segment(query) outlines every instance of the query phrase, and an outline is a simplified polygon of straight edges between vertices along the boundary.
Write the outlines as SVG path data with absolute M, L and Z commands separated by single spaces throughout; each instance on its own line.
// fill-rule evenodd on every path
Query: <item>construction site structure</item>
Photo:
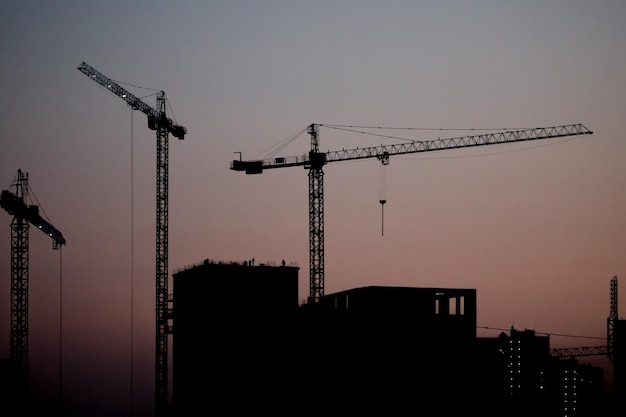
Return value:
M 610 281 L 610 310 L 607 319 L 607 329 L 606 344 L 599 346 L 586 346 L 567 348 L 555 348 L 551 350 L 551 357 L 564 358 L 573 360 L 578 357 L 599 356 L 606 356 L 611 363 L 613 371 L 613 387 L 616 410 L 623 415 L 626 411 L 626 368 L 624 358 L 626 349 L 626 321 L 618 319 L 618 279 L 615 275 Z
M 40 205 L 30 204 L 32 191 L 28 183 L 28 173 L 18 170 L 12 184 L 13 190 L 3 190 L 0 195 L 0 206 L 9 214 L 13 216 L 11 223 L 11 242 L 10 273 L 11 277 L 10 292 L 11 301 L 10 306 L 10 361 L 19 380 L 19 386 L 18 391 L 25 392 L 28 380 L 29 293 L 29 227 L 33 225 L 51 238 L 53 250 L 58 250 L 67 243 L 62 233 L 40 214 Z
M 615 276 L 611 279 L 610 286 L 610 311 L 609 315 L 607 319 L 607 355 L 611 362 L 614 362 L 615 348 L 615 325 L 618 320 L 618 301 L 617 276 Z
M 122 99 L 134 110 L 139 110 L 147 116 L 149 129 L 156 131 L 156 306 L 155 310 L 156 322 L 155 373 L 155 412 L 157 416 L 167 415 L 168 411 L 168 336 L 171 332 L 171 309 L 169 305 L 171 299 L 168 294 L 168 197 L 169 143 L 169 133 L 182 141 L 187 133 L 186 127 L 180 125 L 167 116 L 166 109 L 166 97 L 164 92 L 160 91 L 157 95 L 157 109 L 153 108 L 115 82 L 84 62 L 82 62 L 77 69 L 110 92 Z
M 383 164 L 388 164 L 390 156 L 481 146 L 556 138 L 580 135 L 588 135 L 594 133 L 581 124 L 576 124 L 518 130 L 508 130 L 499 132 L 424 141 L 418 140 L 391 145 L 385 145 L 336 151 L 319 152 L 319 127 L 343 128 L 335 125 L 310 124 L 307 129 L 310 139 L 310 152 L 299 156 L 285 157 L 257 160 L 232 160 L 230 168 L 235 171 L 243 171 L 247 174 L 261 174 L 263 170 L 290 167 L 303 167 L 308 170 L 309 186 L 309 279 L 310 283 L 309 302 L 316 303 L 324 296 L 325 275 L 324 266 L 324 177 L 323 166 L 329 163 L 371 158 L 376 158 Z M 381 197 L 381 206 L 387 201 Z
M 553 357 L 566 358 L 570 358 L 586 356 L 607 356 L 610 361 L 614 363 L 615 349 L 615 335 L 614 328 L 618 318 L 617 295 L 617 276 L 614 276 L 610 281 L 610 311 L 607 320 L 607 341 L 605 345 L 593 346 L 586 346 L 566 348 L 556 348 L 552 349 L 551 354 Z

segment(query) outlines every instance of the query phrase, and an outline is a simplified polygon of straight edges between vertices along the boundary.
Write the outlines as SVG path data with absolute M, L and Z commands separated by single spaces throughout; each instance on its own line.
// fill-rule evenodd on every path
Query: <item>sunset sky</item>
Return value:
M 0 189 L 10 189 L 18 168 L 29 174 L 29 184 L 43 212 L 68 240 L 61 252 L 52 250 L 51 239 L 33 228 L 30 233 L 29 376 L 45 399 L 58 403 L 60 379 L 67 413 L 90 411 L 91 416 L 129 415 L 131 386 L 134 414 L 151 415 L 154 406 L 155 296 L 155 132 L 148 129 L 147 119 L 77 70 L 82 60 L 156 107 L 155 89 L 166 91 L 169 115 L 189 131 L 184 141 L 169 137 L 169 273 L 204 259 L 296 263 L 300 266 L 300 299 L 305 300 L 309 292 L 308 178 L 302 167 L 271 170 L 255 176 L 229 170 L 232 158 L 260 159 L 311 123 L 416 128 L 411 131 L 392 131 L 395 137 L 424 140 L 472 134 L 461 129 L 529 128 L 581 123 L 595 133 L 586 136 L 392 157 L 387 169 L 384 232 L 381 236 L 380 163 L 374 159 L 325 165 L 325 294 L 368 285 L 465 288 L 477 289 L 479 336 L 497 336 L 497 329 L 530 329 L 551 334 L 551 348 L 605 345 L 610 278 L 626 276 L 626 125 L 626 3 L 622 1 L 460 1 L 298 1 L 13 1 L 0 2 Z M 0 358 L 9 358 L 10 304 L 10 214 L 0 212 L 0 321 Z M 393 139 L 346 133 L 321 127 L 320 151 L 398 143 Z M 306 132 L 275 156 L 301 155 L 311 148 Z M 581 359 L 602 367 L 610 362 L 604 357 Z M 310 361 L 302 357 L 303 373 Z

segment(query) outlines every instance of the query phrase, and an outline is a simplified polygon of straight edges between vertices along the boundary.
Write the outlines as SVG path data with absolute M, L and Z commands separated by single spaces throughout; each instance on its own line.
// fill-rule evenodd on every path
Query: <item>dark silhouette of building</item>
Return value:
M 252 261 L 226 263 L 207 261 L 177 272 L 173 275 L 173 413 L 180 417 L 220 415 L 244 416 L 397 416 L 416 415 L 439 416 L 589 416 L 610 415 L 602 385 L 602 369 L 550 356 L 549 336 L 537 336 L 533 330 L 518 331 L 512 328 L 509 336 L 503 332 L 496 338 L 476 338 L 477 301 L 475 289 L 426 288 L 375 286 L 356 288 L 324 296 L 316 303 L 298 304 L 298 266 L 258 264 Z M 625 342 L 615 337 L 616 365 L 622 357 L 616 352 Z
M 526 329 L 522 331 L 511 328 L 510 334 L 501 333 L 497 338 L 478 338 L 476 353 L 482 365 L 480 371 L 483 377 L 482 388 L 482 397 L 491 401 L 485 402 L 486 407 L 481 410 L 483 415 L 504 416 L 560 416 L 564 417 L 583 416 L 606 416 L 613 415 L 612 402 L 604 387 L 604 369 L 585 364 L 581 364 L 574 358 L 551 357 L 549 336 L 537 336 L 533 330 Z
M 614 353 L 613 357 L 614 377 L 614 396 L 617 404 L 615 404 L 618 415 L 626 415 L 626 320 L 619 319 L 614 322 Z
M 0 416 L 15 417 L 33 417 L 56 416 L 61 416 L 62 414 L 58 404 L 52 403 L 48 400 L 43 399 L 40 394 L 30 389 L 26 390 L 17 383 L 22 377 L 21 373 L 15 368 L 10 359 L 0 359 Z
M 294 320 L 298 307 L 298 266 L 283 266 L 255 265 L 254 261 L 224 263 L 207 260 L 201 263 L 173 274 L 173 402 L 173 414 L 183 416 L 206 415 L 256 415 L 258 410 L 271 410 L 274 403 L 285 400 L 279 386 L 293 384 L 297 364 L 301 363 L 293 337 Z
M 303 333 L 300 337 L 304 342 L 312 374 L 318 373 L 317 381 L 309 385 L 307 396 L 324 394 L 324 402 L 310 401 L 299 414 L 314 415 L 374 415 L 378 416 L 409 415 L 461 415 L 476 408 L 475 399 L 471 394 L 473 374 L 472 350 L 476 337 L 476 291 L 471 289 L 417 288 L 370 286 L 358 288 L 324 296 L 318 303 L 302 306 L 300 320 Z
M 215 262 L 207 261 L 173 274 L 173 410 L 175 415 L 395 415 L 430 410 L 430 414 L 457 414 L 473 399 L 467 395 L 469 380 L 461 369 L 470 363 L 471 348 L 476 338 L 476 291 L 463 289 L 375 287 L 359 288 L 325 296 L 316 304 L 298 305 L 298 267 L 257 265 L 252 262 Z
M 558 388 L 558 383 L 552 371 L 556 362 L 550 355 L 549 336 L 537 336 L 533 330 L 518 331 L 511 327 L 510 335 L 501 332 L 498 338 L 491 339 L 485 338 L 479 339 L 480 353 L 484 383 L 492 392 L 493 403 L 496 407 L 486 410 L 491 415 L 546 415 L 555 416 L 559 415 L 559 404 L 557 396 Z

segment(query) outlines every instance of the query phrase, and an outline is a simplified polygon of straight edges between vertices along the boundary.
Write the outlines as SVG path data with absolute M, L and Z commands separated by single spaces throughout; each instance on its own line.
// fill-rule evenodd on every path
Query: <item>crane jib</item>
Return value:
M 0 207 L 4 209 L 11 215 L 22 219 L 35 226 L 54 240 L 58 245 L 65 245 L 66 241 L 61 232 L 43 218 L 39 213 L 39 206 L 35 205 L 26 205 L 23 199 L 7 190 L 3 190 L 0 196 Z
M 247 161 L 233 160 L 231 164 L 231 169 L 237 171 L 244 171 L 248 174 L 260 174 L 263 170 L 268 169 L 296 166 L 303 166 L 309 169 L 318 169 L 327 163 L 360 159 L 388 157 L 394 155 L 398 155 L 491 145 L 571 136 L 592 134 L 593 132 L 581 124 L 566 125 L 520 130 L 512 130 L 499 132 L 421 141 L 417 140 L 397 144 L 330 151 L 324 153 L 312 151 L 299 156 L 279 157 L 268 159 Z
M 80 71 L 108 90 L 122 99 L 134 110 L 138 110 L 147 115 L 148 119 L 148 125 L 151 130 L 156 130 L 159 128 L 164 128 L 175 137 L 182 140 L 187 132 L 185 127 L 177 124 L 171 119 L 147 104 L 128 91 L 111 79 L 105 76 L 84 62 L 83 62 L 76 68 Z

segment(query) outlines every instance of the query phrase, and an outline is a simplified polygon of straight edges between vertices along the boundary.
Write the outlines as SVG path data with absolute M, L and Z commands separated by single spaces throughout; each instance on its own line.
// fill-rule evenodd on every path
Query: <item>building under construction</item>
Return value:
M 517 331 L 491 338 L 476 338 L 477 297 L 475 289 L 427 288 L 373 286 L 353 289 L 323 296 L 318 302 L 298 305 L 298 266 L 284 264 L 206 261 L 173 274 L 173 414 L 178 416 L 201 415 L 298 415 L 302 416 L 393 415 L 426 415 L 434 416 L 491 415 L 495 416 L 534 415 L 554 416 L 611 415 L 613 410 L 602 388 L 602 369 L 550 356 L 549 337 L 536 336 L 531 330 Z M 619 359 L 622 339 L 615 338 L 616 366 Z M 615 323 L 615 332 L 620 333 L 619 323 Z
M 272 387 L 277 376 L 296 369 L 302 358 L 297 355 L 298 349 L 290 335 L 293 330 L 293 320 L 298 309 L 298 266 L 256 264 L 254 259 L 241 262 L 221 262 L 208 260 L 173 273 L 174 300 L 173 305 L 173 413 L 180 416 L 201 415 L 243 415 L 270 408 L 260 402 L 274 400 L 266 397 L 266 391 Z

